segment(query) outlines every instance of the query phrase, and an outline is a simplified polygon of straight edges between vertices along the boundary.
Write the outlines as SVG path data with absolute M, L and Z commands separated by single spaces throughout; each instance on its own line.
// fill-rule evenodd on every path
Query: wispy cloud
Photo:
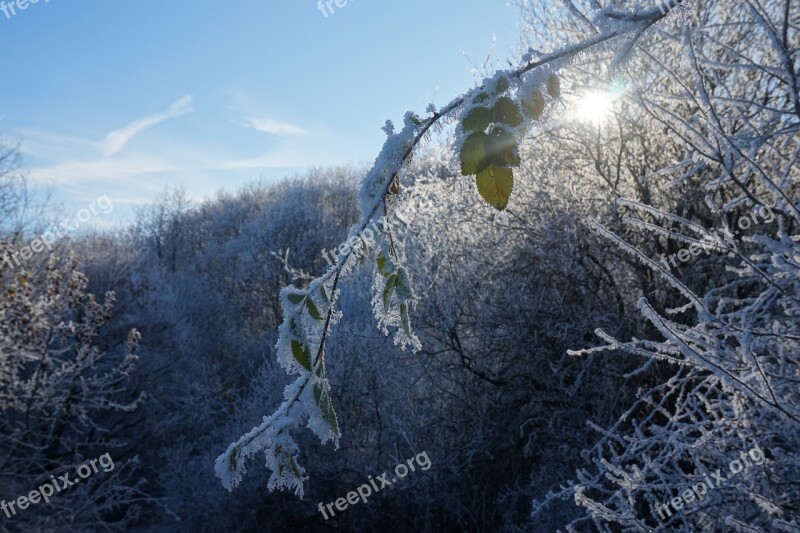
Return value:
M 193 111 L 193 96 L 188 95 L 178 100 L 162 113 L 140 118 L 106 136 L 107 131 L 85 131 L 65 133 L 28 128 L 23 130 L 24 137 L 23 150 L 31 163 L 28 174 L 32 182 L 43 189 L 50 187 L 71 198 L 96 197 L 98 189 L 119 198 L 131 198 L 131 204 L 143 203 L 146 198 L 154 196 L 166 185 L 186 184 L 189 191 L 196 195 L 212 195 L 223 185 L 234 186 L 259 178 L 271 179 L 283 174 L 295 173 L 310 166 L 335 166 L 343 163 L 342 156 L 355 143 L 341 136 L 331 136 L 324 128 L 311 123 L 297 124 L 281 121 L 281 117 L 256 106 L 228 108 L 225 118 L 200 116 L 197 121 L 212 120 L 215 134 L 211 139 L 194 138 L 195 129 L 179 123 L 169 136 L 149 129 L 163 122 Z
M 187 95 L 172 104 L 166 112 L 143 117 L 132 122 L 120 129 L 110 132 L 102 143 L 104 156 L 109 157 L 121 151 L 127 144 L 132 139 L 146 130 L 160 123 L 170 119 L 175 118 L 193 111 L 192 105 L 193 95 Z
M 281 136 L 286 136 L 309 135 L 308 131 L 298 126 L 268 118 L 264 118 L 251 116 L 246 116 L 240 124 L 246 127 L 251 128 L 263 133 Z
M 33 168 L 29 172 L 29 177 L 35 182 L 50 182 L 63 185 L 100 180 L 105 180 L 110 183 L 119 183 L 127 181 L 131 184 L 136 184 L 138 179 L 149 174 L 173 172 L 180 169 L 174 165 L 157 157 L 141 156 L 137 156 L 118 158 L 111 160 L 104 159 L 87 161 L 83 160 L 72 160 L 62 161 L 52 165 Z

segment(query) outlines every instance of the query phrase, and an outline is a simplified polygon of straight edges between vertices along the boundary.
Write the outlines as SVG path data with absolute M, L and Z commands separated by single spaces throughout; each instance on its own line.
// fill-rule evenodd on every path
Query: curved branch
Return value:
M 431 128 L 486 89 L 491 80 L 487 80 L 484 84 L 470 90 L 424 120 L 420 120 L 412 114 L 407 114 L 403 134 L 394 134 L 387 122 L 388 137 L 375 164 L 362 180 L 360 192 L 372 205 L 361 206 L 361 220 L 350 229 L 348 237 L 354 237 L 362 233 L 372 221 L 380 209 L 384 208 L 384 216 L 388 215 L 387 200 L 399 191 L 399 174 L 410 161 L 415 151 Z M 351 247 L 349 252 L 340 254 L 336 258 L 336 263 L 324 274 L 310 283 L 307 291 L 309 299 L 313 291 L 322 288 L 333 279 L 330 300 L 316 355 L 311 362 L 309 372 L 295 382 L 297 387 L 291 397 L 286 399 L 274 414 L 235 442 L 217 460 L 217 468 L 227 468 L 238 478 L 239 453 L 243 448 L 247 448 L 285 416 L 298 404 L 310 383 L 316 383 L 313 377 L 324 363 L 324 348 L 330 329 L 336 297 L 336 289 L 347 264 L 355 249 Z M 672 4 L 623 16 L 620 12 L 600 11 L 600 16 L 610 19 L 606 32 L 586 39 L 578 44 L 562 48 L 535 61 L 528 61 L 524 66 L 501 74 L 521 81 L 525 74 L 537 68 L 576 56 L 581 53 L 603 45 L 622 35 L 633 34 L 632 42 L 636 43 L 646 30 L 667 16 L 674 9 L 682 5 L 685 0 L 673 0 Z M 276 435 L 292 429 L 296 424 L 279 426 Z M 302 494 L 302 477 L 297 471 L 295 482 Z M 222 482 L 231 488 L 239 482 L 234 478 L 231 483 Z M 372 184 L 382 186 L 377 190 L 367 190 Z M 245 455 L 250 456 L 255 451 L 247 449 Z M 401 151 L 397 142 L 403 142 Z M 389 252 L 394 255 L 393 245 Z

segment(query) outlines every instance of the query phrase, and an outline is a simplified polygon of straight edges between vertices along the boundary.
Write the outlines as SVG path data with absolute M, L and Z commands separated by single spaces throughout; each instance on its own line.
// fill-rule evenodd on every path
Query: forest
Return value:
M 53 215 L 50 204 L 34 199 L 19 141 L 5 134 L 0 148 L 0 531 L 346 531 L 795 532 L 800 530 L 800 7 L 796 0 L 686 1 L 516 0 L 525 48 L 447 105 L 407 113 L 401 123 L 384 125 L 386 143 L 372 166 L 314 167 L 276 182 L 256 181 L 197 201 L 179 187 L 167 188 L 126 226 L 54 236 L 30 251 Z M 593 121 L 567 119 L 582 105 L 575 88 L 602 87 L 587 103 Z M 30 257 L 18 267 L 12 257 L 28 245 Z

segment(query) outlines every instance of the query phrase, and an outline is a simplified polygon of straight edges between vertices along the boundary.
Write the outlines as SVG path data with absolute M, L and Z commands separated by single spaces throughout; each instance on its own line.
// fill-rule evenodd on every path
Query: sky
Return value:
M 0 136 L 20 142 L 27 175 L 34 190 L 51 194 L 53 203 L 74 212 L 106 195 L 115 209 L 96 224 L 119 224 L 131 220 L 134 206 L 148 204 L 167 187 L 183 187 L 195 201 L 257 180 L 274 181 L 313 166 L 361 165 L 373 162 L 386 136 L 380 129 L 389 118 L 399 125 L 406 110 L 423 113 L 430 102 L 441 106 L 476 83 L 475 71 L 492 51 L 498 68 L 517 55 L 517 8 L 502 0 L 351 0 L 319 9 L 318 0 L 168 0 L 41 0 L 22 9 L 27 0 L 0 3 L 0 45 L 4 83 L 0 87 Z

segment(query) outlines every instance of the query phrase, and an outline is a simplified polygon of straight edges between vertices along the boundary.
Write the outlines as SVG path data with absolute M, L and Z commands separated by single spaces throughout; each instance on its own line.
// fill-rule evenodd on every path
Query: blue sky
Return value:
M 131 207 L 151 201 L 165 186 L 183 186 L 192 198 L 200 198 L 259 179 L 276 179 L 311 166 L 372 163 L 385 137 L 380 128 L 388 118 L 398 123 L 406 110 L 423 112 L 430 101 L 440 106 L 473 84 L 472 65 L 482 63 L 492 47 L 499 66 L 517 50 L 517 9 L 502 0 L 352 0 L 325 18 L 315 0 L 222 1 L 159 0 L 42 0 L 9 17 L 0 12 L 0 47 L 3 51 L 3 85 L 0 103 L 0 134 L 21 141 L 29 176 L 34 186 L 51 190 L 55 203 L 74 211 L 105 194 L 113 201 L 115 223 L 131 218 Z

